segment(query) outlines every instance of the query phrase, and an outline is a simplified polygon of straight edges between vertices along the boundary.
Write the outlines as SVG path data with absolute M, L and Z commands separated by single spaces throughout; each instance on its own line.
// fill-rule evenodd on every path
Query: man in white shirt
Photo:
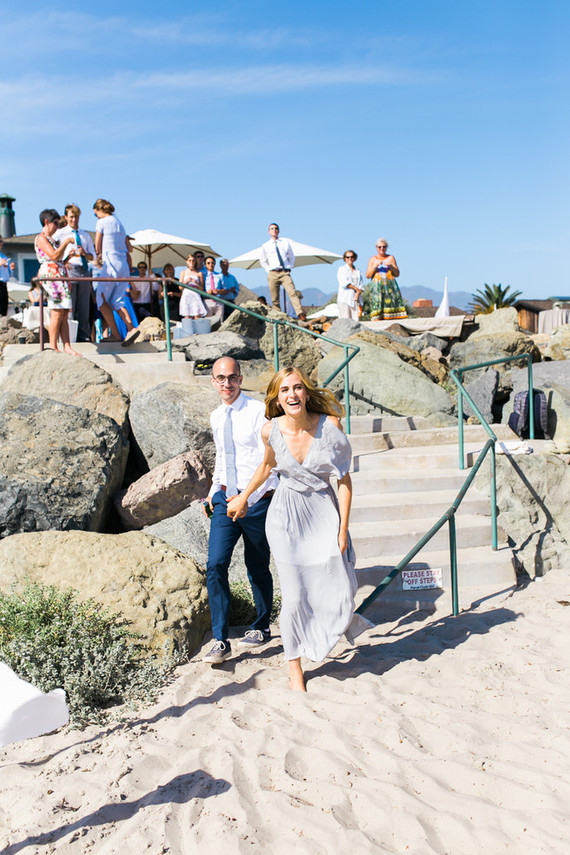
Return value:
M 207 584 L 212 623 L 213 643 L 203 660 L 218 665 L 231 655 L 228 621 L 230 597 L 228 570 L 233 550 L 239 538 L 243 536 L 245 561 L 257 611 L 257 617 L 238 645 L 247 648 L 255 648 L 270 640 L 269 625 L 273 599 L 273 582 L 269 566 L 270 551 L 265 534 L 265 520 L 271 497 L 277 484 L 277 478 L 274 474 L 249 498 L 247 515 L 234 522 L 227 516 L 227 500 L 245 488 L 264 456 L 261 428 L 265 422 L 265 408 L 262 403 L 246 396 L 241 391 L 242 378 L 239 363 L 231 357 L 222 357 L 215 362 L 212 369 L 212 383 L 223 403 L 212 412 L 210 420 L 216 448 L 216 460 L 212 486 L 208 496 L 206 513 L 211 516 L 211 524 L 207 568 Z
M 153 298 L 158 292 L 158 282 L 152 283 L 147 281 L 139 283 L 136 279 L 131 282 L 131 298 L 139 324 L 145 318 L 152 315 L 152 304 Z M 138 276 L 143 279 L 156 278 L 153 272 L 149 274 L 146 262 L 142 261 L 137 264 Z
M 68 204 L 65 208 L 66 225 L 55 233 L 55 239 L 60 243 L 70 237 L 74 238 L 74 243 L 69 245 L 68 251 L 63 259 L 74 282 L 70 280 L 72 303 L 72 318 L 78 322 L 77 342 L 91 342 L 90 312 L 92 288 L 91 283 L 82 283 L 80 278 L 91 276 L 88 262 L 93 260 L 96 254 L 92 239 L 89 232 L 79 228 L 79 219 L 81 212 L 78 206 L 74 204 Z
M 295 256 L 290 243 L 286 238 L 279 238 L 279 226 L 273 222 L 269 227 L 270 240 L 262 245 L 260 259 L 261 266 L 266 271 L 272 304 L 274 308 L 280 309 L 280 286 L 282 285 L 288 295 L 294 310 L 299 320 L 305 321 L 306 319 L 291 276 L 291 271 L 295 263 Z

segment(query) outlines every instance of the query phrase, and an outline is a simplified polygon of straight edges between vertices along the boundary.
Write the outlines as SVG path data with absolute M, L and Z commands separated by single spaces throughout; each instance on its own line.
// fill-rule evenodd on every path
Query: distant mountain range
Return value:
M 434 307 L 439 305 L 443 295 L 443 291 L 437 291 L 421 285 L 401 288 L 402 295 L 407 302 L 411 304 L 417 299 L 431 299 Z M 321 307 L 335 297 L 337 292 L 326 293 L 316 288 L 305 288 L 303 292 L 303 305 Z M 449 304 L 459 309 L 466 310 L 473 297 L 471 293 L 459 291 L 449 291 Z M 266 285 L 252 290 L 259 295 L 270 301 L 269 289 Z

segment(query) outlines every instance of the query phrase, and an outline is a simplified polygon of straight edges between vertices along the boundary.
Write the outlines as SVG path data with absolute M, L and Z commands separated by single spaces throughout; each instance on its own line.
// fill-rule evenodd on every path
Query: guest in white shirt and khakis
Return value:
M 73 237 L 74 243 L 70 244 L 63 260 L 70 275 L 72 307 L 71 317 L 78 323 L 77 342 L 91 342 L 90 312 L 92 296 L 92 283 L 81 283 L 81 277 L 89 277 L 91 273 L 88 263 L 95 258 L 95 248 L 91 237 L 88 231 L 79 228 L 80 208 L 74 204 L 68 204 L 65 208 L 65 215 L 66 225 L 58 230 L 54 237 L 59 243 Z
M 363 289 L 363 277 L 361 271 L 354 266 L 357 256 L 356 252 L 352 250 L 348 250 L 344 252 L 343 258 L 346 263 L 340 267 L 337 273 L 338 289 L 337 299 L 338 313 L 338 318 L 348 318 L 357 321 L 359 320 L 359 299 Z
M 273 475 L 254 493 L 249 497 L 247 514 L 234 522 L 227 514 L 227 501 L 245 488 L 264 457 L 264 447 L 260 431 L 266 421 L 264 404 L 241 393 L 242 378 L 239 363 L 231 357 L 221 357 L 212 366 L 212 383 L 222 402 L 212 413 L 210 420 L 216 448 L 216 460 L 212 485 L 207 499 L 206 512 L 211 518 L 207 568 L 207 586 L 212 624 L 213 642 L 203 660 L 218 665 L 231 655 L 228 620 L 230 599 L 228 572 L 233 550 L 241 536 L 244 540 L 244 557 L 256 607 L 257 616 L 251 627 L 238 642 L 239 646 L 251 649 L 264 644 L 270 639 L 269 626 L 273 600 L 273 581 L 269 567 L 270 552 L 265 533 L 265 519 L 272 495 L 277 484 L 277 476 Z
M 288 296 L 298 319 L 304 321 L 306 317 L 297 294 L 291 275 L 295 262 L 295 256 L 290 243 L 286 238 L 279 238 L 279 226 L 273 222 L 269 227 L 270 240 L 263 244 L 261 248 L 260 263 L 267 274 L 271 299 L 273 308 L 280 309 L 280 286 L 282 285 Z

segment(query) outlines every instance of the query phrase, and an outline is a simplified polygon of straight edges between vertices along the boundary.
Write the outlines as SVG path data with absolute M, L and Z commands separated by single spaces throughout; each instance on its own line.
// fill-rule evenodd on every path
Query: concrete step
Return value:
M 439 471 L 444 468 L 459 470 L 459 456 L 458 443 L 446 445 L 424 446 L 417 446 L 375 451 L 353 455 L 353 471 L 377 472 L 414 470 L 418 472 L 429 470 Z M 465 459 L 467 468 L 471 467 L 477 458 L 484 445 L 484 441 L 465 443 Z
M 419 493 L 408 492 L 400 493 L 391 493 L 354 495 L 353 499 L 350 518 L 352 523 L 361 522 L 379 522 L 385 520 L 405 520 L 416 519 L 421 510 L 426 508 L 426 497 L 425 492 Z M 488 497 L 471 487 L 458 509 L 458 515 L 469 514 L 480 514 L 484 516 L 490 515 L 490 503 Z M 429 494 L 429 511 L 435 521 L 448 509 L 457 495 L 457 491 L 439 490 L 432 490 Z
M 354 456 L 368 452 L 386 449 L 422 446 L 449 445 L 458 443 L 458 427 L 434 428 L 407 430 L 392 430 L 388 432 L 372 432 L 360 433 L 351 423 L 350 441 Z M 484 444 L 488 438 L 486 431 L 479 425 L 464 425 L 464 436 L 465 442 Z M 502 440 L 516 440 L 517 436 L 507 425 L 493 424 L 491 428 L 497 437 Z
M 475 592 L 482 596 L 490 596 L 513 589 L 517 585 L 512 552 L 508 547 L 504 546 L 496 551 L 488 547 L 472 547 L 468 549 L 458 549 L 457 556 L 459 599 L 462 606 L 471 604 Z M 376 604 L 382 601 L 404 603 L 417 607 L 423 603 L 432 603 L 443 596 L 449 600 L 451 586 L 450 577 L 450 560 L 449 549 L 425 549 L 408 565 L 407 570 L 423 570 L 429 568 L 443 568 L 443 589 L 415 589 L 408 591 L 403 591 L 401 574 L 389 585 L 370 609 L 366 616 L 373 619 L 373 612 Z M 358 583 L 357 604 L 361 603 L 403 558 L 404 554 L 379 556 L 374 560 L 361 558 L 357 560 L 357 575 Z
M 372 415 L 351 415 L 351 432 L 357 434 L 390 432 L 391 431 L 415 431 L 425 429 L 433 429 L 433 425 L 425 418 L 420 416 L 384 416 L 380 417 Z
M 351 474 L 355 496 L 374 495 L 389 493 L 425 492 L 447 490 L 454 491 L 454 497 L 463 485 L 468 472 L 449 468 L 443 468 L 438 471 L 427 471 L 423 473 L 414 470 L 378 472 L 368 471 L 358 471 Z M 424 503 L 429 500 L 424 497 Z
M 380 554 L 394 555 L 398 554 L 402 557 L 415 545 L 438 520 L 440 515 L 430 515 L 412 519 L 398 519 L 386 521 L 382 524 L 375 522 L 351 522 L 350 531 L 356 553 L 359 559 L 368 559 Z M 491 545 L 491 518 L 475 514 L 464 513 L 456 519 L 457 548 L 467 548 Z M 432 538 L 429 543 L 431 550 L 444 549 L 448 544 L 448 526 L 444 525 Z M 499 529 L 499 542 L 506 541 L 504 535 Z

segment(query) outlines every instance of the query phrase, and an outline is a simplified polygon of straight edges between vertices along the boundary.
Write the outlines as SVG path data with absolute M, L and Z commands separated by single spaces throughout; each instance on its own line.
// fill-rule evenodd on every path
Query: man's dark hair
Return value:
M 44 209 L 39 215 L 40 222 L 43 227 L 47 223 L 52 223 L 56 222 L 59 223 L 60 217 L 59 213 L 54 209 Z
M 214 261 L 215 264 L 215 258 L 213 256 L 209 255 L 205 257 L 204 261 L 210 260 L 210 259 Z
M 277 223 L 273 222 L 274 223 L 270 223 L 268 228 L 272 226 L 276 226 L 278 230 L 280 230 L 279 225 Z

